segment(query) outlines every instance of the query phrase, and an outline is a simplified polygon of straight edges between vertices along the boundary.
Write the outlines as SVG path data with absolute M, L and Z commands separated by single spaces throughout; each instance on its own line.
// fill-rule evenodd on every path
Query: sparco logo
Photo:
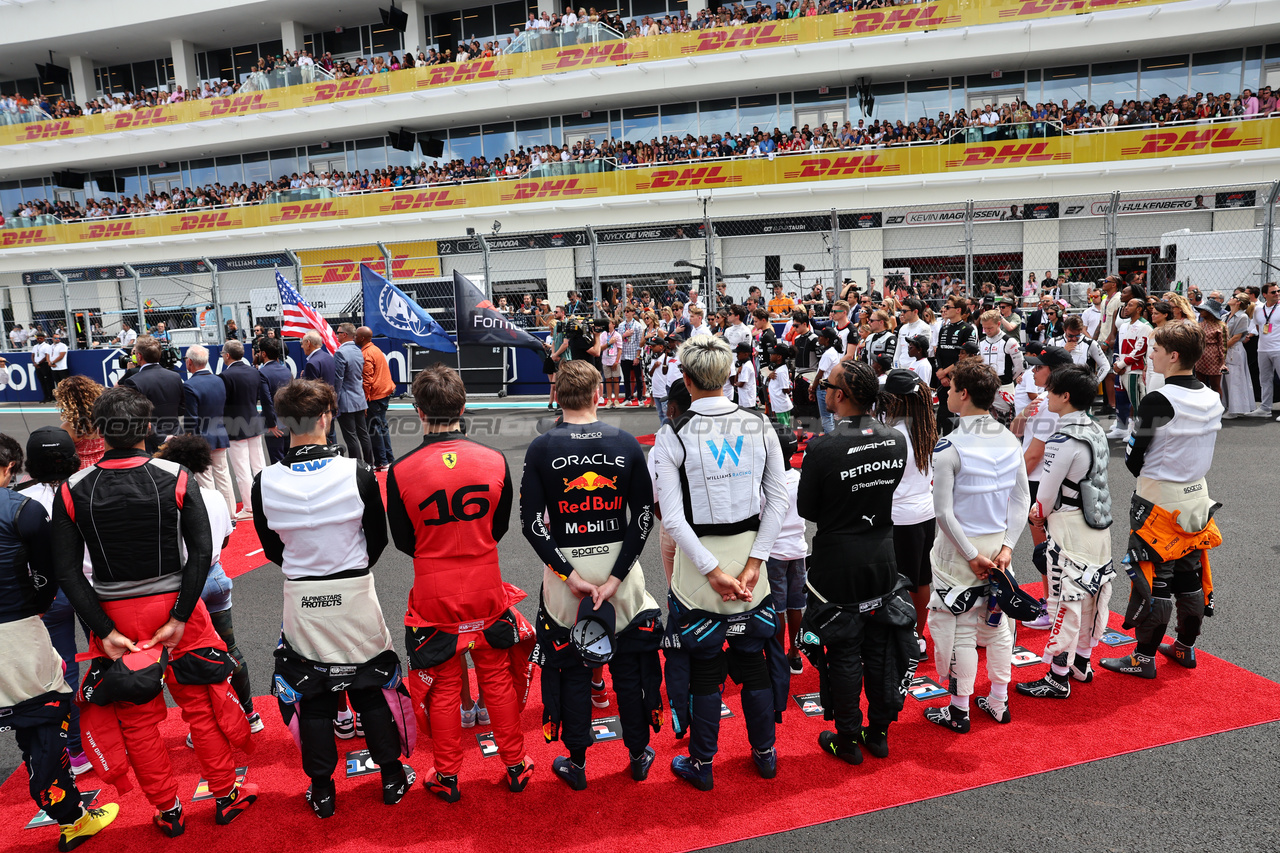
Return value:
M 324 608 L 341 606 L 343 602 L 341 594 L 329 594 L 331 595 L 304 596 L 300 602 L 301 607 L 309 609 L 314 608 Z
M 588 547 L 572 548 L 569 549 L 569 556 L 574 558 L 591 556 L 609 554 L 610 547 L 606 545 Z

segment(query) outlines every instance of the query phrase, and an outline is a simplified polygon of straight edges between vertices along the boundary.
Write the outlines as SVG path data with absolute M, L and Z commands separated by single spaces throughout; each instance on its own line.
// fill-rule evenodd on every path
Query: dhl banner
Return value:
M 769 185 L 1051 165 L 1119 162 L 1215 153 L 1231 153 L 1280 147 L 1280 117 L 1192 127 L 1106 132 L 1054 138 L 857 151 L 846 150 L 711 163 L 676 164 L 575 176 L 492 181 L 444 188 L 408 189 L 394 192 L 196 213 L 179 213 L 131 219 L 0 230 L 3 248 L 183 235 L 199 232 L 360 218 L 441 209 L 461 209 L 687 190 Z M 371 259 L 381 272 L 382 254 L 372 245 L 357 249 L 303 251 L 304 284 L 357 281 L 359 263 Z M 393 269 L 396 278 L 440 275 L 435 242 L 393 244 Z
M 1000 23 L 1163 4 L 1171 0 L 937 0 L 885 9 L 807 17 L 756 25 L 650 37 L 562 48 L 323 82 L 131 111 L 0 127 L 0 145 L 56 140 L 303 107 L 471 83 L 541 75 L 583 68 L 625 64 L 754 49 Z
M 297 252 L 302 268 L 302 284 L 307 285 L 352 283 L 361 281 L 359 269 L 361 264 L 367 264 L 377 273 L 385 276 L 385 257 L 375 244 L 334 249 L 302 250 Z M 435 240 L 387 244 L 392 257 L 392 279 L 397 280 L 438 277 L 442 274 Z

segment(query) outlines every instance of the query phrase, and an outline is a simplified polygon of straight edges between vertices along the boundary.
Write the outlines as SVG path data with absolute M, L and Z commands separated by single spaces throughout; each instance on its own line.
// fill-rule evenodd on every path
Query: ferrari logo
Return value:
M 447 452 L 442 454 L 442 459 L 447 468 L 452 469 L 454 468 L 457 462 L 457 456 L 456 452 Z

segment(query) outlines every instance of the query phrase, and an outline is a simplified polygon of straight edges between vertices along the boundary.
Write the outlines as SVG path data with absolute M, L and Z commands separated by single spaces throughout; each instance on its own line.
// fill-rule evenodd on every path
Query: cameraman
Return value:
M 182 433 L 182 420 L 185 413 L 184 384 L 178 373 L 163 364 L 165 353 L 161 342 L 153 336 L 141 336 L 135 343 L 133 352 L 135 361 L 139 366 L 136 373 L 121 380 L 121 385 L 133 388 L 147 397 L 154 409 L 153 427 L 147 438 L 147 449 L 153 453 L 169 436 Z

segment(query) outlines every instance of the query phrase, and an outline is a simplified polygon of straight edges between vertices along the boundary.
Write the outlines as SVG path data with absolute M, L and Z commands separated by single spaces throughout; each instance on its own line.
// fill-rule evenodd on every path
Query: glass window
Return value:
M 191 188 L 201 187 L 207 184 L 211 185 L 216 181 L 214 163 L 212 158 L 191 160 L 183 171 L 183 181 L 185 186 Z
M 777 95 L 754 95 L 738 98 L 738 123 L 739 131 L 743 133 L 750 133 L 753 127 L 758 127 L 763 132 L 771 132 L 777 125 Z
M 235 78 L 232 61 L 232 50 L 228 49 L 208 50 L 208 71 L 211 78 L 231 80 Z
M 923 118 L 937 118 L 938 113 L 949 113 L 951 108 L 950 79 L 945 77 L 929 80 L 909 81 L 907 85 L 907 113 L 913 121 Z
M 1091 103 L 1101 108 L 1109 101 L 1114 101 L 1118 108 L 1125 101 L 1136 98 L 1136 88 L 1138 65 L 1137 61 L 1121 61 L 1117 62 L 1093 64 L 1092 69 L 1091 92 Z
M 1059 104 L 1065 98 L 1071 105 L 1083 99 L 1089 100 L 1089 69 L 1087 65 L 1045 69 L 1043 77 L 1043 89 L 1041 97 L 1036 100 L 1046 103 Z
M 468 126 L 470 127 L 454 128 L 449 131 L 449 145 L 445 155 L 449 159 L 461 159 L 468 161 L 473 157 L 482 156 L 481 126 Z
M 244 181 L 244 172 L 240 156 L 224 156 L 216 158 L 216 181 L 226 187 L 230 186 L 235 183 L 240 183 Z
M 373 138 L 357 140 L 355 153 L 356 167 L 359 171 L 381 169 L 387 167 L 387 157 L 384 137 L 375 137 Z
M 698 136 L 698 119 L 696 103 L 665 105 L 661 107 L 661 118 L 660 131 L 662 135 L 671 136 L 682 139 L 687 135 Z
M 7 215 L 14 215 L 17 209 L 22 203 L 22 194 L 19 182 L 15 181 L 0 182 L 0 211 Z
M 273 178 L 267 152 L 255 152 L 243 155 L 244 182 L 250 184 L 254 182 L 263 183 Z
M 397 53 L 401 51 L 402 39 L 402 33 L 379 24 L 372 27 L 371 34 L 371 48 L 373 53 L 378 54 Z
M 739 132 L 735 98 L 723 99 L 699 102 L 698 107 L 699 126 L 701 135 L 709 135 L 713 133 L 730 134 Z
M 403 166 L 407 167 L 413 165 L 418 156 L 419 150 L 415 144 L 414 150 L 408 151 L 399 150 L 387 145 L 385 149 L 387 157 L 387 166 L 392 167 Z
M 242 80 L 250 73 L 253 67 L 257 65 L 259 57 L 258 49 L 256 44 L 236 46 L 233 50 L 233 59 L 235 79 Z
M 109 92 L 122 92 L 133 91 L 132 69 L 130 65 L 109 66 L 107 69 Z
M 144 171 L 136 168 L 114 170 L 114 175 L 117 180 L 123 180 L 124 183 L 122 193 L 112 195 L 121 195 L 131 197 L 136 194 L 141 196 L 145 191 L 145 180 L 139 175 Z
M 341 32 L 324 32 L 324 51 L 332 53 L 335 57 L 361 54 L 361 28 L 357 27 L 346 28 Z
M 431 26 L 432 38 L 438 50 L 453 49 L 461 33 L 458 14 L 448 12 L 431 15 Z
M 1153 100 L 1161 95 L 1166 95 L 1173 101 L 1186 93 L 1188 85 L 1188 56 L 1184 55 L 1162 57 L 1143 60 L 1140 74 L 1141 96 L 1142 100 Z
M 132 63 L 132 72 L 135 85 L 140 89 L 156 89 L 160 84 L 157 73 L 157 64 L 155 60 Z
M 467 9 L 461 13 L 461 30 L 467 40 L 491 38 L 494 33 L 493 7 L 489 6 L 481 6 Z
M 532 119 L 517 121 L 515 125 L 516 145 L 527 149 L 538 146 L 552 145 L 552 137 L 549 119 Z
M 653 15 L 664 15 L 667 11 L 668 5 L 667 0 L 632 0 L 631 5 L 631 13 L 634 16 Z
M 538 2 L 527 2 L 523 0 L 514 0 L 514 2 L 499 3 L 494 6 L 495 34 L 504 36 L 513 34 L 515 28 L 519 28 L 522 32 L 527 22 L 528 13 L 538 13 Z
M 623 110 L 623 122 L 622 135 L 625 140 L 633 142 L 648 142 L 659 135 L 659 111 L 657 106 L 652 107 L 630 108 Z M 567 116 L 565 123 L 567 137 L 569 124 Z
M 906 102 L 905 87 L 901 82 L 890 84 L 875 84 L 871 86 L 874 99 L 871 115 L 867 118 L 893 122 L 906 119 Z
M 1259 47 L 1248 47 L 1245 52 L 1245 66 L 1241 89 L 1249 88 L 1256 93 L 1261 85 L 1262 55 L 1263 48 Z
M 516 147 L 516 138 L 513 122 L 503 122 L 501 123 L 484 125 L 482 129 L 482 135 L 484 156 L 490 160 L 505 157 L 510 151 Z
M 1190 94 L 1227 93 L 1235 93 L 1239 91 L 1243 65 L 1242 52 L 1239 48 L 1210 52 L 1193 54 L 1189 90 Z
M 298 171 L 298 161 L 295 148 L 290 148 L 270 152 L 270 174 L 272 179 L 287 178 Z
M 284 48 L 282 40 L 275 40 L 258 43 L 259 52 L 259 56 L 266 57 L 275 57 L 283 55 Z

